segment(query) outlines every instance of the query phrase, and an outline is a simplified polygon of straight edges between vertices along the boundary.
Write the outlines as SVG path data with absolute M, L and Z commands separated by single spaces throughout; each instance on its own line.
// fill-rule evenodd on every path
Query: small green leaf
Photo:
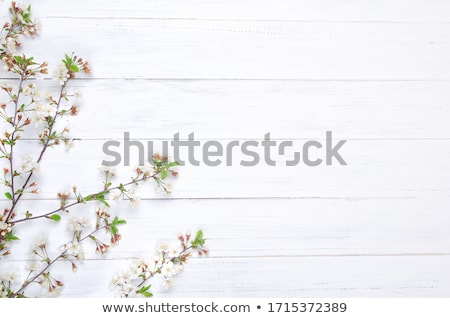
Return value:
M 7 199 L 12 200 L 12 194 L 9 192 L 5 192 L 4 194 Z
M 57 214 L 52 214 L 54 215 L 51 215 L 50 219 L 51 219 L 56 222 L 60 221 L 61 220 L 61 216 Z
M 153 294 L 150 292 L 149 291 L 151 287 L 151 285 L 147 285 L 149 286 L 143 286 L 138 292 L 138 294 L 142 294 L 144 296 L 150 298 L 148 297 L 153 297 Z
M 109 208 L 110 207 L 109 203 L 106 202 L 102 196 L 102 198 L 98 198 L 96 199 L 107 207 Z
M 77 65 L 73 64 L 71 65 L 70 66 L 70 70 L 76 73 L 80 70 L 79 69 Z
M 203 246 L 205 243 L 205 239 L 203 239 L 203 232 L 200 230 L 199 230 L 196 235 L 195 239 L 191 242 L 191 244 L 194 248 L 203 247 Z
M 170 163 L 169 163 L 165 165 L 165 168 L 168 169 L 172 167 L 179 166 L 179 162 L 175 161 Z
M 121 220 L 116 216 L 113 220 L 112 224 L 117 225 L 122 225 L 128 223 L 124 220 Z
M 25 61 L 21 58 L 23 57 L 18 56 L 14 56 L 14 58 L 18 64 L 23 64 L 24 62 Z
M 111 224 L 110 228 L 111 230 L 111 234 L 114 235 L 118 234 L 119 231 L 118 230 L 117 226 L 115 224 Z
M 202 240 L 203 238 L 203 234 L 202 230 L 199 230 L 196 235 L 195 240 Z
M 168 175 L 167 170 L 166 171 L 165 169 L 161 171 L 161 178 L 163 179 L 167 178 Z
M 11 241 L 18 240 L 20 239 L 16 236 L 14 234 L 11 230 L 10 232 L 8 232 L 5 238 L 6 241 Z

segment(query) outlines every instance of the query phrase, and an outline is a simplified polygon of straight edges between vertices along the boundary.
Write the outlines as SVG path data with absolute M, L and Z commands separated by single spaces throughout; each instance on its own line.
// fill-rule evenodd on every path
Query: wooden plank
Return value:
M 418 21 L 449 22 L 450 6 L 446 0 L 435 0 L 431 1 L 421 0 L 412 1 L 402 0 L 391 1 L 387 0 L 380 0 L 375 3 L 369 0 L 351 1 L 344 2 L 335 0 L 320 1 L 308 0 L 205 0 L 193 0 L 189 1 L 183 0 L 162 1 L 154 0 L 135 0 L 131 6 L 127 1 L 111 0 L 98 0 L 94 1 L 80 0 L 68 9 L 66 3 L 59 1 L 28 0 L 27 3 L 31 3 L 38 16 L 54 16 L 71 17 L 75 16 L 88 17 L 116 17 L 198 19 L 222 19 L 297 20 L 356 21 Z
M 70 119 L 74 137 L 83 139 L 102 138 L 123 138 L 123 133 L 129 131 L 132 138 L 170 138 L 177 132 L 186 137 L 193 132 L 202 137 L 227 138 L 262 138 L 268 131 L 278 138 L 323 138 L 326 130 L 332 130 L 342 138 L 445 138 L 450 138 L 448 128 L 450 88 L 450 82 L 391 82 L 377 81 L 373 82 L 283 81 L 176 81 L 129 80 L 118 79 L 114 80 L 81 80 L 70 83 L 69 93 L 74 88 L 82 93 L 80 116 Z M 38 84 L 43 93 L 58 90 L 55 81 L 39 81 Z
M 35 56 L 37 60 L 48 60 L 52 63 L 58 62 L 63 54 L 74 50 L 92 62 L 95 78 L 144 78 L 257 79 L 365 80 L 369 79 L 388 80 L 449 80 L 450 64 L 444 63 L 449 53 L 450 29 L 439 24 L 417 23 L 378 23 L 302 22 L 234 21 L 177 20 L 93 19 L 71 19 L 69 24 L 58 18 L 43 18 L 42 22 L 45 27 L 38 41 L 26 41 L 26 51 Z M 41 47 L 52 47 L 44 52 Z
M 450 262 L 450 256 L 413 257 L 356 257 L 256 258 L 192 259 L 182 274 L 176 277 L 175 286 L 165 292 L 156 280 L 153 288 L 156 296 L 173 297 L 325 297 L 450 297 L 450 275 L 448 269 Z M 101 260 L 103 261 L 88 261 L 74 274 L 67 271 L 67 264 L 57 264 L 62 267 L 53 272 L 67 284 L 62 296 L 69 297 L 97 297 L 114 296 L 108 288 L 111 277 L 119 270 L 127 267 L 128 262 L 123 260 L 115 261 Z M 14 266 L 21 266 L 21 262 L 14 262 Z
M 376 256 L 449 255 L 450 237 L 448 233 L 450 198 L 432 198 L 417 199 L 376 199 L 354 200 L 301 199 L 191 200 L 143 200 L 134 208 L 127 202 L 113 203 L 110 213 L 126 219 L 128 223 L 120 228 L 123 238 L 119 246 L 113 249 L 106 259 L 123 259 L 153 255 L 156 243 L 162 241 L 175 244 L 178 233 L 194 232 L 200 228 L 204 231 L 211 258 L 238 257 L 283 257 L 342 256 Z M 59 246 L 71 240 L 66 226 L 69 216 L 63 213 L 61 223 L 43 219 L 17 225 L 14 232 L 22 239 L 14 244 L 14 253 L 7 259 L 26 260 L 30 257 L 28 253 L 32 241 L 47 232 L 52 243 L 49 250 L 53 255 Z M 36 216 L 59 207 L 56 200 L 39 200 L 19 205 L 19 211 L 28 210 Z M 85 215 L 94 220 L 95 204 L 71 209 L 72 215 L 81 216 Z M 86 259 L 98 259 L 92 244 L 85 243 Z
M 404 198 L 420 196 L 433 197 L 448 196 L 450 175 L 450 149 L 449 140 L 367 140 L 353 139 L 347 141 L 339 152 L 346 162 L 347 166 L 339 165 L 334 158 L 333 165 L 327 166 L 324 161 L 320 166 L 310 167 L 301 162 L 296 166 L 286 166 L 286 160 L 293 160 L 293 150 L 301 152 L 305 140 L 294 140 L 292 150 L 286 150 L 287 156 L 277 155 L 278 151 L 272 151 L 276 166 L 269 166 L 264 162 L 263 147 L 255 148 L 260 157 L 259 165 L 252 167 L 240 166 L 241 160 L 250 161 L 251 157 L 243 155 L 237 147 L 232 152 L 232 166 L 226 166 L 225 155 L 220 157 L 221 162 L 219 166 L 213 167 L 202 164 L 198 166 L 188 165 L 179 169 L 180 175 L 177 179 L 171 180 L 174 184 L 173 198 L 236 198 L 259 197 L 296 197 L 353 198 L 400 197 Z M 63 147 L 50 150 L 41 167 L 40 187 L 44 198 L 55 198 L 55 193 L 67 189 L 71 189 L 73 184 L 77 184 L 81 192 L 88 193 L 98 190 L 101 185 L 101 180 L 98 168 L 104 161 L 113 159 L 102 152 L 104 140 L 87 140 L 79 143 L 68 154 Z M 128 180 L 139 161 L 138 149 L 131 147 L 129 166 L 124 166 L 124 159 L 118 167 L 118 181 Z M 149 189 L 141 192 L 143 198 L 165 197 L 164 193 L 155 195 L 152 184 Z M 325 147 L 311 151 L 312 160 L 325 157 Z M 34 142 L 22 140 L 24 147 L 29 153 L 37 153 L 38 149 L 33 152 Z M 180 158 L 188 162 L 187 146 L 180 150 Z M 202 147 L 196 147 L 194 158 L 201 159 Z M 231 140 L 220 140 L 224 153 Z M 120 148 L 110 148 L 123 154 L 124 144 L 122 140 Z M 16 152 L 16 157 L 20 162 L 20 153 Z M 199 139 L 202 146 L 206 139 Z M 158 151 L 158 143 L 155 143 L 155 151 Z M 340 136 L 335 136 L 335 145 Z M 144 145 L 142 150 L 147 151 L 148 147 Z M 318 139 L 324 146 L 325 141 Z M 145 152 L 141 152 L 144 159 Z

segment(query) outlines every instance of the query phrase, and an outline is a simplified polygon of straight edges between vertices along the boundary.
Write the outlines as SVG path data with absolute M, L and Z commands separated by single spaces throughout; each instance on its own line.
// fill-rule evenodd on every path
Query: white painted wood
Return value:
M 111 259 L 122 259 L 149 256 L 153 254 L 157 241 L 175 242 L 179 232 L 194 232 L 201 227 L 204 231 L 211 253 L 209 258 L 240 257 L 298 257 L 321 256 L 381 256 L 422 255 L 449 255 L 448 247 L 450 243 L 448 232 L 450 198 L 370 199 L 236 199 L 142 200 L 137 208 L 132 208 L 128 202 L 113 203 L 111 213 L 128 220 L 128 224 L 120 228 L 124 239 L 106 258 Z M 29 242 L 43 234 L 46 230 L 51 229 L 54 241 L 49 250 L 56 253 L 57 247 L 71 239 L 64 226 L 69 216 L 61 214 L 63 218 L 61 225 L 49 220 L 35 220 L 31 229 L 26 225 L 17 225 L 15 229 L 21 241 L 14 244 L 16 260 L 28 260 Z M 58 208 L 58 201 L 40 200 L 29 203 L 27 208 L 35 215 Z M 75 215 L 94 216 L 95 205 L 70 209 Z M 98 259 L 93 246 L 88 243 L 85 252 L 87 259 Z M 26 206 L 22 204 L 20 211 Z
M 317 197 L 345 198 L 414 197 L 448 197 L 450 170 L 450 140 L 361 140 L 351 139 L 342 148 L 341 154 L 349 165 L 343 166 L 336 163 L 331 166 L 322 165 L 314 167 L 307 166 L 303 163 L 293 167 L 285 166 L 285 159 L 293 159 L 290 150 L 287 157 L 273 156 L 278 166 L 268 166 L 263 162 L 263 149 L 258 149 L 262 161 L 255 167 L 239 166 L 240 161 L 251 159 L 233 150 L 233 166 L 225 166 L 226 160 L 219 166 L 209 167 L 203 164 L 197 167 L 190 165 L 179 168 L 180 176 L 173 180 L 174 191 L 171 196 L 175 198 L 199 198 L 294 197 L 298 198 Z M 102 148 L 105 141 L 99 140 L 83 140 L 68 153 L 63 147 L 54 149 L 48 152 L 46 159 L 41 166 L 40 187 L 44 198 L 55 198 L 56 193 L 65 189 L 70 190 L 75 183 L 83 193 L 98 191 L 101 186 L 101 176 L 98 169 L 103 161 L 112 159 L 103 154 Z M 122 164 L 118 169 L 119 180 L 129 180 L 138 161 L 138 152 L 136 148 L 131 150 L 130 166 L 126 167 Z M 149 191 L 141 191 L 143 198 L 158 196 L 166 197 L 164 194 L 155 194 L 151 185 Z M 312 151 L 311 158 L 324 158 L 325 150 Z M 301 152 L 305 140 L 295 140 L 293 148 Z M 181 149 L 182 159 L 188 160 L 187 149 Z M 231 140 L 220 140 L 224 150 Z M 196 158 L 201 158 L 200 153 L 202 148 L 198 147 L 195 153 Z M 24 141 L 28 150 L 34 142 Z M 59 177 L 64 170 L 64 178 Z
M 74 81 L 71 86 L 84 92 L 81 115 L 72 122 L 74 136 L 82 140 L 68 153 L 61 149 L 50 150 L 41 167 L 40 179 L 41 195 L 27 198 L 19 207 L 19 213 L 32 208 L 37 213 L 58 205 L 55 194 L 76 184 L 83 193 L 97 190 L 101 184 L 96 170 L 104 157 L 102 146 L 106 140 L 121 138 L 124 131 L 141 140 L 169 138 L 178 131 L 183 138 L 193 131 L 201 141 L 219 139 L 223 145 L 232 140 L 261 139 L 269 130 L 277 140 L 294 140 L 299 147 L 308 139 L 322 139 L 326 130 L 332 130 L 336 139 L 349 139 L 342 152 L 349 166 L 292 167 L 259 165 L 255 167 L 181 167 L 172 195 L 155 194 L 152 185 L 146 185 L 141 192 L 142 201 L 134 212 L 124 201 L 112 209 L 129 221 L 121 230 L 125 240 L 103 260 L 87 249 L 87 259 L 76 275 L 57 265 L 55 273 L 63 276 L 66 284 L 65 297 L 111 297 L 108 285 L 112 274 L 129 263 L 131 259 L 150 254 L 158 240 L 172 241 L 179 232 L 203 228 L 212 256 L 193 260 L 170 291 L 156 290 L 165 297 L 446 297 L 450 295 L 449 256 L 450 158 L 449 103 L 450 3 L 444 0 L 346 1 L 199 0 L 143 1 L 79 1 L 69 9 L 65 1 L 30 1 L 44 27 L 38 40 L 24 40 L 24 50 L 55 65 L 63 53 L 75 50 L 93 63 L 94 73 L 89 79 Z M 29 240 L 43 232 L 53 232 L 52 252 L 68 238 L 63 223 L 55 224 L 45 220 L 28 229 L 17 225 L 17 234 L 22 240 L 16 244 L 13 256 L 0 260 L 0 267 L 23 269 L 28 259 Z M 57 89 L 52 81 L 43 81 L 43 91 Z M 119 176 L 127 179 L 130 167 L 119 167 Z M 36 151 L 31 140 L 22 140 L 27 150 Z M 75 213 L 92 213 L 90 209 L 74 209 Z M 15 81 L 1 70 L 0 77 Z M 244 157 L 236 155 L 237 162 Z
M 160 287 L 159 282 L 155 282 L 154 287 L 155 294 L 160 297 L 295 297 L 356 297 L 448 297 L 450 279 L 448 269 L 450 262 L 450 256 L 418 256 L 360 257 L 329 257 L 281 257 L 269 258 L 265 257 L 247 258 L 193 259 L 182 274 L 176 277 L 175 286 L 167 291 Z M 67 270 L 67 264 L 59 264 L 54 272 L 67 283 L 62 295 L 66 297 L 105 297 L 114 295 L 108 288 L 110 279 L 117 269 L 127 268 L 129 262 L 122 260 L 101 260 L 97 261 L 88 261 L 74 274 Z M 14 266 L 20 265 L 14 262 Z
M 40 17 L 49 16 L 63 17 L 69 19 L 73 17 L 117 17 L 167 19 L 237 19 L 260 20 L 285 20 L 366 21 L 371 22 L 388 21 L 449 22 L 450 6 L 446 0 L 398 0 L 394 1 L 384 0 L 375 1 L 368 0 L 350 1 L 328 0 L 317 1 L 311 0 L 260 0 L 193 0 L 189 1 L 181 0 L 160 1 L 156 0 L 136 0 L 131 3 L 121 0 L 97 0 L 93 1 L 83 0 L 77 1 L 77 5 L 72 5 L 69 9 L 64 2 L 47 0 L 30 0 L 29 2 Z
M 58 61 L 63 54 L 75 50 L 81 55 L 87 56 L 94 66 L 94 78 L 144 78 L 259 79 L 368 80 L 449 80 L 450 66 L 445 62 L 450 41 L 450 29 L 439 23 L 374 23 L 247 21 L 186 20 L 92 19 L 80 18 L 67 20 L 54 18 L 42 18 L 44 26 L 40 40 L 28 43 L 28 51 L 39 60 Z M 42 51 L 43 46 L 53 49 Z
M 326 130 L 333 130 L 339 138 L 417 138 L 449 138 L 448 121 L 450 110 L 448 106 L 450 82 L 371 81 L 367 82 L 349 81 L 233 81 L 126 80 L 81 80 L 70 84 L 70 88 L 82 92 L 81 109 L 78 117 L 70 119 L 74 137 L 85 139 L 99 138 L 103 139 L 122 138 L 124 131 L 129 131 L 132 138 L 172 138 L 176 132 L 185 137 L 192 132 L 203 138 L 248 138 L 261 139 L 267 131 L 279 139 L 306 138 L 323 138 Z M 55 81 L 40 83 L 42 91 L 54 91 Z M 123 111 L 129 106 L 133 111 Z

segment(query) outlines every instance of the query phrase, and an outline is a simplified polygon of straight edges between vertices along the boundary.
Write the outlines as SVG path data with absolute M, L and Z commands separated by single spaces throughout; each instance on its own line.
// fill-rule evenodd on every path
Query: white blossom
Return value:
M 18 169 L 17 169 L 19 173 L 34 172 L 38 172 L 39 170 L 39 164 L 35 161 L 33 157 L 29 155 L 27 155 L 22 158 L 22 162 L 18 167 Z
M 174 283 L 174 282 L 173 278 L 166 278 L 163 282 L 163 286 L 166 290 L 167 289 L 173 285 Z
M 111 177 L 116 175 L 116 171 L 114 167 L 106 166 L 101 166 L 99 169 L 101 173 L 107 175 Z
M 132 206 L 132 207 L 136 207 L 139 203 L 140 201 L 140 197 L 136 196 L 132 197 L 130 197 L 130 202 Z
M 60 85 L 64 85 L 64 84 L 69 78 L 68 70 L 64 64 L 60 64 L 55 72 L 55 76 L 58 80 L 60 84 Z
M 41 265 L 36 261 L 29 261 L 26 266 L 26 269 L 31 272 L 38 271 L 41 267 Z
M 159 243 L 157 246 L 157 251 L 160 253 L 166 253 L 168 251 L 169 247 L 167 243 Z
M 79 217 L 73 216 L 69 218 L 67 225 L 68 229 L 72 232 L 79 232 L 83 230 L 85 228 L 90 225 L 90 221 L 88 217 Z
M 111 194 L 111 196 L 112 200 L 116 201 L 120 201 L 122 199 L 122 195 L 121 191 L 117 190 L 115 192 L 114 190 Z
M 1 137 L 1 139 L 9 139 L 10 136 L 15 132 L 15 128 L 14 127 L 10 127 L 6 129 L 5 129 Z
M 71 255 L 75 257 L 80 260 L 83 260 L 85 256 L 84 251 L 81 245 L 75 242 L 71 242 L 69 245 L 69 247 L 67 249 L 67 254 Z
M 1 221 L 0 222 L 0 231 L 5 230 L 7 230 L 9 228 L 9 224 L 5 222 Z
M 31 83 L 23 89 L 23 94 L 27 96 L 34 96 L 38 97 L 40 96 L 40 92 L 37 90 L 36 89 L 36 85 L 33 83 Z M 36 96 L 37 95 L 39 96 Z
M 13 88 L 12 84 L 8 83 L 3 83 L 2 85 L 2 89 L 6 90 L 7 91 L 11 91 Z
M 117 296 L 124 298 L 127 297 L 132 297 L 136 295 L 137 293 L 138 288 L 133 285 L 132 281 L 133 277 L 132 273 L 129 272 L 131 271 L 123 271 L 118 274 L 114 275 L 111 281 L 110 286 L 111 289 L 115 289 L 117 293 Z
M 174 264 L 173 262 L 169 261 L 164 264 L 161 269 L 161 274 L 166 277 L 171 277 L 176 274 Z
M 34 243 L 35 247 L 39 247 L 43 246 L 45 247 L 48 243 L 48 238 L 44 235 L 40 235 L 42 236 L 38 237 Z
M 49 116 L 53 116 L 56 111 L 56 107 L 53 105 L 48 104 L 46 103 L 40 102 L 36 105 L 35 109 L 37 117 L 41 119 L 42 120 Z
M 45 285 L 49 285 L 47 284 L 43 284 L 42 286 L 44 287 L 46 292 L 45 291 L 45 296 L 50 298 L 57 297 L 60 295 L 64 288 L 63 286 L 53 286 L 53 288 L 49 288 Z
M 135 189 L 131 189 L 127 191 L 127 193 L 128 197 L 132 206 L 134 207 L 140 202 L 140 198 L 137 194 L 136 190 Z
M 180 252 L 179 248 L 176 246 L 171 246 L 173 247 L 169 248 L 168 252 L 168 256 L 169 258 L 173 258 L 179 256 Z
M 73 148 L 74 148 L 75 144 L 74 145 L 74 140 L 72 139 L 68 140 L 65 143 L 65 147 L 66 151 L 68 151 Z
M 16 41 L 17 40 L 13 37 L 9 36 L 4 40 L 2 44 L 4 45 L 8 53 L 12 54 L 15 53 L 17 44 Z
M 11 283 L 11 284 L 18 283 L 19 281 L 20 276 L 18 272 L 10 270 L 6 270 L 4 271 L 0 271 L 0 281 Z

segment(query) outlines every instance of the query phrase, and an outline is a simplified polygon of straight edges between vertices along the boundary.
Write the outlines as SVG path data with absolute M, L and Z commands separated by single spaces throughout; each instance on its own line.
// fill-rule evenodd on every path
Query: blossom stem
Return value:
M 14 297 L 24 292 L 24 291 L 27 287 L 29 285 L 34 282 L 41 276 L 46 273 L 47 270 L 60 259 L 63 258 L 69 249 L 70 248 L 67 248 L 63 251 L 56 257 L 45 266 L 39 273 L 35 275 L 30 279 L 28 279 L 24 282 L 19 290 L 12 294 L 12 297 Z M 99 231 L 107 227 L 107 225 L 106 225 L 99 227 L 94 230 L 80 239 L 79 242 L 80 243 L 86 239 L 93 235 Z
M 6 222 L 8 222 L 13 214 L 14 210 L 17 205 L 33 175 L 34 171 L 32 169 L 29 173 L 26 179 L 21 188 L 17 197 L 15 197 L 14 184 L 12 156 L 13 149 L 13 145 L 11 145 L 10 160 L 12 180 L 11 184 L 12 196 L 13 202 L 10 210 L 6 218 Z M 64 83 L 61 88 L 57 104 L 56 114 L 55 117 L 49 126 L 49 130 L 48 137 L 52 134 L 57 115 L 59 111 L 61 101 L 63 96 L 64 90 L 66 83 Z M 38 165 L 40 163 L 45 153 L 49 146 L 50 138 L 48 138 L 43 146 L 37 161 Z M 19 92 L 17 96 L 16 105 L 16 113 L 17 111 L 17 106 L 21 89 L 21 86 L 23 81 L 23 77 L 21 77 L 21 81 L 19 87 Z M 14 223 L 13 221 L 8 223 Z
M 75 206 L 82 203 L 86 203 L 86 201 L 80 200 L 81 201 L 76 201 L 65 205 L 59 208 L 54 210 L 37 216 L 25 218 L 17 220 L 10 221 L 9 224 L 14 224 L 32 220 L 47 217 L 56 213 L 63 211 L 68 208 Z M 90 197 L 94 197 L 103 194 L 105 194 L 113 190 L 118 190 L 122 188 L 142 181 L 147 180 L 150 178 L 154 178 L 159 174 L 157 173 L 147 177 L 142 177 L 139 179 L 134 180 L 124 184 L 110 188 L 106 189 L 108 190 L 101 191 L 87 196 Z
M 10 167 L 11 179 L 10 185 L 11 191 L 12 207 L 9 212 L 7 216 L 6 221 L 7 222 L 13 212 L 13 208 L 16 201 L 15 184 L 14 180 L 15 180 L 14 164 L 13 160 L 14 140 L 17 126 L 16 119 L 17 121 L 18 106 L 19 98 L 22 90 L 22 86 L 24 81 L 24 77 L 25 76 L 21 75 L 19 84 L 17 94 L 14 101 L 14 115 L 12 123 L 14 130 L 10 138 L 11 141 L 10 146 L 10 151 L 8 157 Z
M 150 276 L 145 279 L 143 279 L 143 281 L 136 286 L 138 287 L 142 287 L 149 279 L 153 278 L 155 274 L 161 271 L 162 267 L 163 266 L 158 267 L 154 272 L 155 273 L 150 274 Z M 180 258 L 184 253 L 193 248 L 192 244 L 191 246 L 187 247 L 182 251 L 178 254 L 178 256 L 172 258 L 168 261 L 172 262 L 176 259 Z

